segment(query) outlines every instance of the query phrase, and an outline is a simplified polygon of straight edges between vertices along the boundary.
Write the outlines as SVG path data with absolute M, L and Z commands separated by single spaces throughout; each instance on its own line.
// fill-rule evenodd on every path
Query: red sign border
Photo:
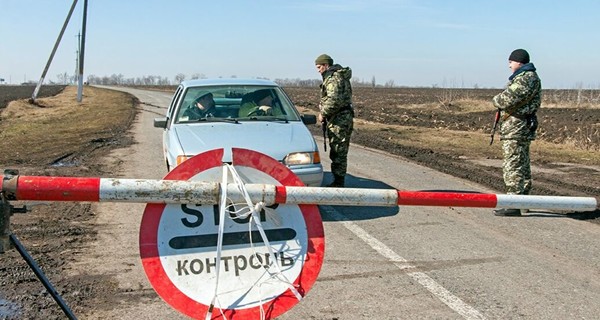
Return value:
M 154 289 L 164 301 L 177 310 L 193 318 L 204 318 L 208 310 L 208 306 L 191 299 L 176 287 L 164 271 L 158 252 L 158 227 L 166 204 L 147 204 L 141 222 L 139 240 L 140 254 L 145 272 Z M 324 256 L 324 232 L 320 213 L 316 205 L 299 205 L 306 224 L 308 239 L 307 257 L 300 274 L 293 282 L 299 292 L 303 297 L 308 292 L 316 280 L 320 271 Z M 250 167 L 259 170 L 268 174 L 285 186 L 304 186 L 301 180 L 288 168 L 274 159 L 261 153 L 251 150 L 239 148 L 232 148 L 233 165 Z M 187 180 L 199 173 L 208 169 L 222 165 L 223 149 L 215 149 L 195 156 L 175 168 L 165 176 L 164 180 Z M 299 302 L 293 293 L 288 289 L 278 297 L 262 305 L 267 319 L 275 318 L 290 309 Z M 222 313 L 229 319 L 247 319 L 260 317 L 260 305 L 252 308 L 242 309 L 235 309 L 213 310 L 212 319 L 220 319 Z

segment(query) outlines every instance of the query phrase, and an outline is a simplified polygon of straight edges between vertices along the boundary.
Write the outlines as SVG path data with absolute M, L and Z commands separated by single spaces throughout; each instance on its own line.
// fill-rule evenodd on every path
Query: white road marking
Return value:
M 406 274 L 420 284 L 450 308 L 466 319 L 472 320 L 486 319 L 481 313 L 460 299 L 423 272 L 410 272 Z M 396 253 L 383 243 L 372 236 L 352 221 L 348 221 L 342 214 L 330 206 L 320 206 L 326 213 L 341 223 L 346 228 L 357 236 L 372 248 L 395 265 L 402 270 L 413 268 L 415 267 L 410 265 L 407 260 Z

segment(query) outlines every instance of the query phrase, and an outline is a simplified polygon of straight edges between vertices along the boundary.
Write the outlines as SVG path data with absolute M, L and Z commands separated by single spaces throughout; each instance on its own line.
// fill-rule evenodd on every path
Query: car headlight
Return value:
M 318 152 L 299 152 L 295 153 L 291 153 L 286 156 L 282 162 L 286 165 L 301 165 L 316 164 L 320 163 L 320 157 Z

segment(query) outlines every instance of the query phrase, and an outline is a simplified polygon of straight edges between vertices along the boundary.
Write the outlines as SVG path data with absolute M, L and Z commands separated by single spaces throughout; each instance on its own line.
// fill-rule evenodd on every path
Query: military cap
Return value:
M 332 57 L 326 54 L 322 54 L 318 56 L 315 61 L 315 64 L 319 64 L 323 65 L 324 64 L 333 65 L 333 61 Z
M 508 60 L 523 63 L 529 63 L 530 59 L 529 55 L 527 51 L 523 49 L 515 49 L 510 55 Z

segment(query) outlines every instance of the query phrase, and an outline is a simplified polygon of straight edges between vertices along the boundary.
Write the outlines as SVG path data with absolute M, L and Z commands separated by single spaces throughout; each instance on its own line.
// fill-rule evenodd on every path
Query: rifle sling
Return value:
M 531 117 L 535 116 L 536 112 L 535 112 L 531 114 L 523 115 L 511 114 L 504 110 L 504 114 L 501 121 L 505 121 L 510 116 L 512 116 L 521 120 L 526 120 Z M 525 100 L 517 107 L 515 111 L 532 101 L 534 97 L 537 92 L 541 90 L 542 89 L 538 87 L 538 89 L 535 93 L 530 96 Z

